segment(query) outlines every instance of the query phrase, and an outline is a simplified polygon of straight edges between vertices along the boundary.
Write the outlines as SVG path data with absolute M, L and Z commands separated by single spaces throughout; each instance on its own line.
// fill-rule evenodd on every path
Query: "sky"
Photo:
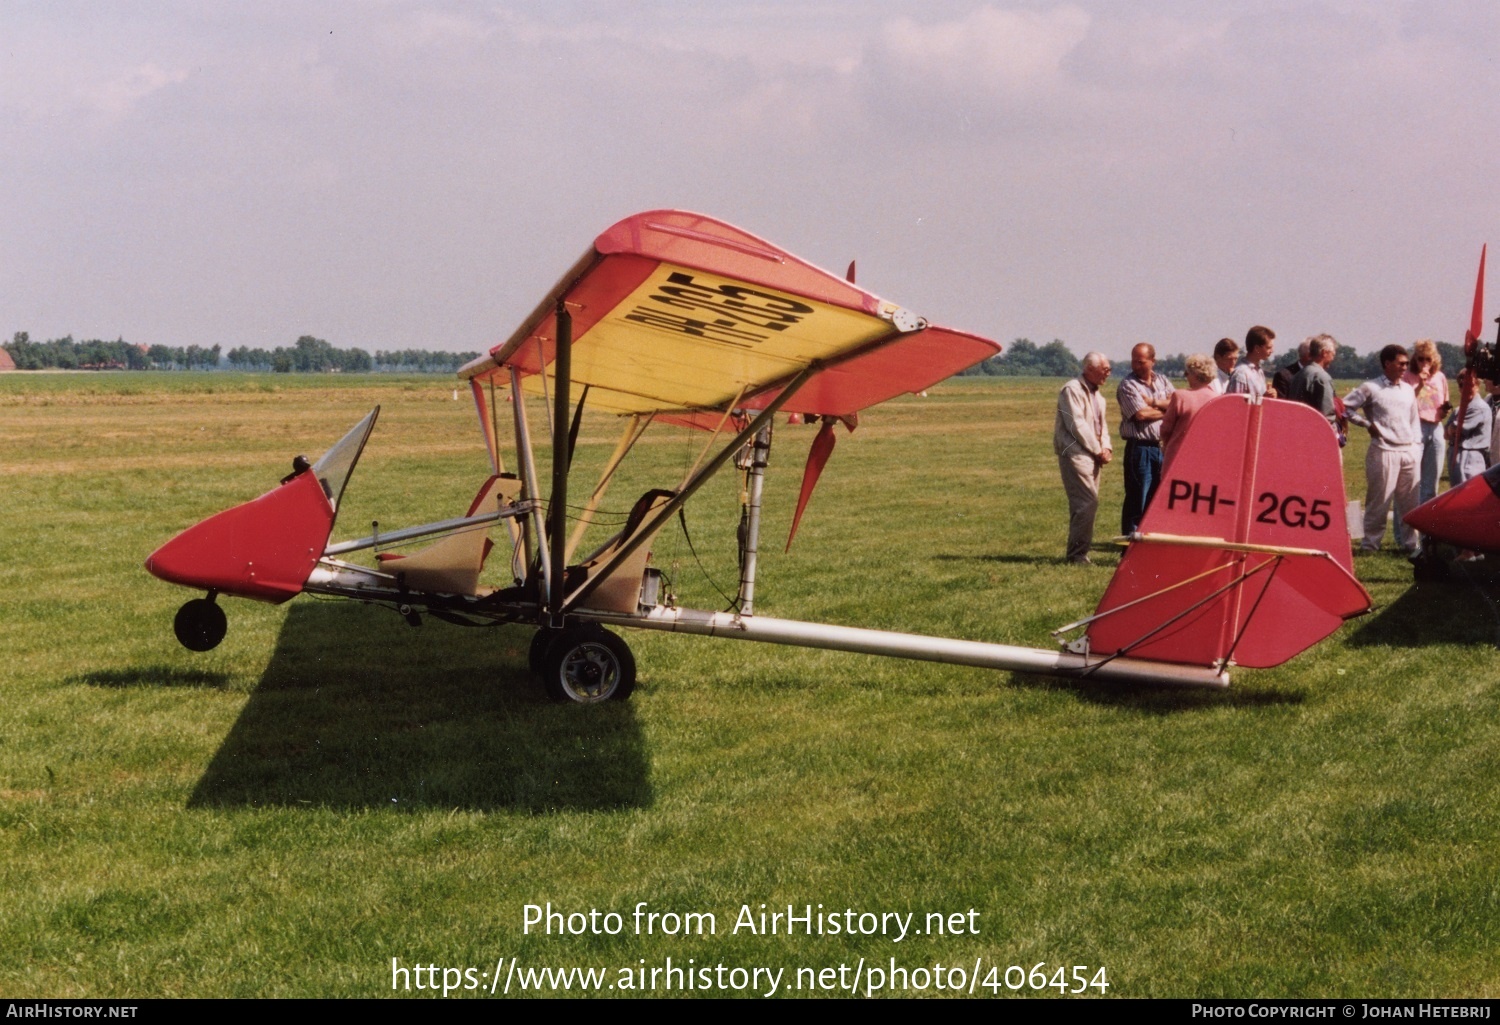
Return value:
M 857 258 L 860 285 L 935 322 L 1006 342 L 1023 337 L 1122 358 L 1141 340 L 1166 353 L 1202 352 L 1260 322 L 1285 342 L 1326 331 L 1362 352 L 1426 337 L 1462 342 L 1481 244 L 1500 240 L 1500 3 L 1458 2 L 1091 2 L 584 2 L 140 2 L 111 4 L 5 0 L 0 26 L 0 334 L 274 348 L 309 333 L 344 348 L 479 351 L 503 341 L 600 231 L 635 211 L 671 207 L 711 214 L 838 273 Z

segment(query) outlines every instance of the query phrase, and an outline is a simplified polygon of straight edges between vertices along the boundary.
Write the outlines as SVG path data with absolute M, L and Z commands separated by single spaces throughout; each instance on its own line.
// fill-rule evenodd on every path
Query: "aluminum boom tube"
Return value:
M 1105 659 L 1065 652 L 755 616 L 738 616 L 728 613 L 658 606 L 640 615 L 578 610 L 582 618 L 622 626 L 938 662 L 1004 670 L 1117 682 L 1225 688 L 1229 685 L 1228 673 L 1212 667 L 1187 666 L 1121 657 Z

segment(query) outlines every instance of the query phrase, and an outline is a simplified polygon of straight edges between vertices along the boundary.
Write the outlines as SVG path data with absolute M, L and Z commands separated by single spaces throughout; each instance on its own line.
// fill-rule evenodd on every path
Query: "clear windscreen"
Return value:
M 312 467 L 312 472 L 317 476 L 333 508 L 336 513 L 343 492 L 377 419 L 380 409 L 378 405 L 338 442 L 324 453 Z

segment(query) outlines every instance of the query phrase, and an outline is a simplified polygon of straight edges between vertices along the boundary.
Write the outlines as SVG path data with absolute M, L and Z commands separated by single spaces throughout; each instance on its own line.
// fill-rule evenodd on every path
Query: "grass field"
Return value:
M 1355 560 L 1378 609 L 1283 668 L 1238 672 L 1229 692 L 1181 692 L 1069 683 L 965 668 L 633 632 L 641 683 L 630 703 L 593 708 L 551 706 L 526 670 L 526 629 L 409 628 L 389 610 L 302 598 L 278 607 L 227 599 L 231 632 L 218 650 L 195 656 L 172 640 L 172 613 L 190 593 L 147 576 L 142 559 L 175 531 L 272 487 L 298 451 L 316 455 L 378 402 L 384 412 L 341 508 L 338 538 L 460 514 L 486 472 L 470 402 L 442 378 L 0 375 L 4 556 L 0 563 L 0 996 L 377 996 L 392 993 L 392 966 L 561 968 L 650 969 L 673 965 L 784 969 L 778 995 L 797 995 L 798 970 L 879 965 L 931 970 L 980 965 L 975 995 L 1004 994 L 1007 966 L 1106 968 L 1109 996 L 1500 996 L 1494 922 L 1500 921 L 1500 586 L 1474 575 L 1417 589 L 1394 553 Z M 777 428 L 757 608 L 771 615 L 1048 647 L 1048 630 L 1092 611 L 1117 557 L 1104 550 L 1091 568 L 1060 565 L 1066 508 L 1049 442 L 1057 381 L 959 380 L 873 410 L 836 451 L 790 555 L 781 551 L 811 430 Z M 884 913 L 977 913 L 952 935 L 760 935 L 733 928 L 742 906 Z M 708 578 L 732 590 L 737 483 L 726 476 L 689 506 L 688 524 Z M 637 470 L 605 503 L 616 510 L 647 486 L 675 483 L 704 439 L 653 427 Z M 674 525 L 656 552 L 684 605 L 724 606 Z M 624 915 L 620 936 L 523 932 L 526 904 Z M 643 901 L 648 911 L 715 914 L 713 935 L 637 935 L 630 913 Z M 587 420 L 580 468 L 601 463 L 614 443 L 614 424 Z M 1106 471 L 1099 537 L 1112 530 L 1122 496 L 1119 469 Z M 1350 497 L 1363 495 L 1363 441 L 1344 455 Z

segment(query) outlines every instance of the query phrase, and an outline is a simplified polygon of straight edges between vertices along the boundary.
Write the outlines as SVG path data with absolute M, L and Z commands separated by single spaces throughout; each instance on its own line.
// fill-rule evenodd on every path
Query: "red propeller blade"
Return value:
M 822 424 L 810 448 L 797 505 L 786 545 L 785 551 L 789 551 L 804 511 L 823 469 L 827 462 L 836 444 L 834 429 L 835 420 L 827 419 Z
M 1482 314 L 1485 261 L 1487 250 L 1487 243 L 1482 248 L 1470 325 L 1465 337 L 1464 350 L 1466 361 L 1463 373 L 1472 375 L 1474 371 L 1475 356 L 1478 350 L 1480 333 L 1482 329 Z M 1454 422 L 1460 439 L 1462 437 L 1466 416 L 1470 403 L 1470 398 L 1467 393 L 1461 392 L 1461 398 Z
M 1482 317 L 1485 264 L 1487 249 L 1487 243 L 1482 247 L 1470 326 L 1465 341 L 1465 356 L 1472 355 L 1483 328 Z

